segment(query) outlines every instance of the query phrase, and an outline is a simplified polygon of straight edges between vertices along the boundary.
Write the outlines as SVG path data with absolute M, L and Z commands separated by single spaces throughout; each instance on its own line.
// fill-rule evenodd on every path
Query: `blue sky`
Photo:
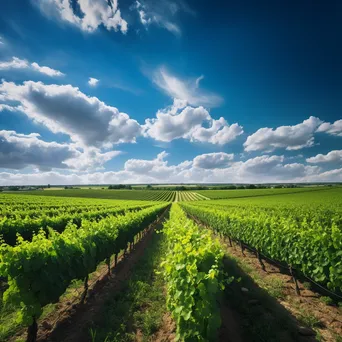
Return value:
M 218 2 L 174 0 L 109 1 L 105 0 L 48 0 L 26 1 L 15 0 L 0 2 L 0 185 L 17 184 L 41 184 L 183 182 L 285 182 L 342 181 L 342 51 L 341 2 L 327 1 L 315 4 L 311 1 L 270 1 Z

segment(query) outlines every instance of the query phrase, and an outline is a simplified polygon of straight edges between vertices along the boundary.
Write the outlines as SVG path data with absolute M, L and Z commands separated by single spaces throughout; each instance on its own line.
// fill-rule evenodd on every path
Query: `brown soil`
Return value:
M 176 326 L 170 314 L 168 312 L 163 316 L 163 320 L 162 325 L 158 331 L 151 337 L 151 341 L 156 342 L 169 342 L 174 341 L 175 337 Z M 137 338 L 137 342 L 141 342 L 142 340 Z
M 89 341 L 90 335 L 87 327 L 94 321 L 98 312 L 100 312 L 103 305 L 113 293 L 121 290 L 124 283 L 130 277 L 132 269 L 136 263 L 142 256 L 146 247 L 150 241 L 155 227 L 152 227 L 140 241 L 136 243 L 134 249 L 124 257 L 122 254 L 118 259 L 118 263 L 116 267 L 111 266 L 111 275 L 107 274 L 107 265 L 103 265 L 98 269 L 93 277 L 96 281 L 93 285 L 89 287 L 87 298 L 84 304 L 79 303 L 79 295 L 77 298 L 77 303 L 73 304 L 68 301 L 61 301 L 58 305 L 58 309 L 39 324 L 38 333 L 38 341 L 53 341 L 57 342 L 66 341 Z M 77 289 L 80 294 L 82 289 Z
M 120 291 L 124 282 L 130 277 L 131 271 L 134 265 L 139 259 L 144 252 L 144 250 L 150 239 L 152 231 L 149 231 L 143 240 L 137 243 L 135 249 L 132 253 L 128 254 L 126 258 L 122 259 L 113 270 L 111 276 L 105 275 L 99 280 L 97 282 L 92 290 L 90 290 L 85 304 L 76 304 L 69 310 L 59 317 L 59 320 L 51 331 L 40 329 L 44 326 L 44 322 L 39 328 L 39 332 L 38 341 L 54 341 L 58 342 L 65 341 L 89 341 L 89 332 L 86 327 L 92 323 L 103 305 L 114 292 Z
M 284 270 L 264 260 L 266 271 L 263 271 L 259 262 L 254 253 L 247 250 L 244 251 L 245 256 L 243 256 L 240 247 L 235 242 L 231 248 L 227 242 L 223 241 L 225 247 L 228 255 L 234 257 L 241 269 L 245 268 L 253 280 L 248 285 L 252 287 L 243 295 L 248 297 L 249 308 L 258 305 L 258 309 L 252 309 L 258 312 L 258 315 L 277 315 L 277 303 L 278 303 L 287 311 L 289 316 L 297 330 L 296 340 L 303 341 L 313 341 L 318 340 L 311 336 L 302 336 L 310 332 L 304 329 L 303 317 L 313 321 L 311 327 L 317 334 L 321 341 L 342 341 L 337 339 L 342 336 L 342 310 L 336 306 L 328 305 L 320 299 L 320 295 L 304 287 L 302 282 L 298 281 L 301 294 L 299 297 L 296 293 L 294 281 L 290 275 L 283 273 Z M 270 313 L 267 307 L 263 307 L 264 302 L 258 302 L 249 295 L 263 289 L 269 293 L 275 283 L 279 288 L 279 292 L 275 305 L 276 312 Z M 279 335 L 283 335 L 285 339 L 280 337 L 276 340 L 291 341 L 295 338 L 284 331 Z M 237 287 L 241 289 L 241 285 Z
M 241 327 L 241 319 L 233 309 L 226 303 L 222 302 L 221 305 L 221 321 L 222 319 L 221 327 L 219 331 L 218 340 L 228 342 L 241 342 L 245 341 L 242 334 Z
M 304 288 L 303 284 L 299 282 L 301 296 L 296 295 L 295 286 L 290 275 L 282 273 L 283 270 L 264 260 L 266 271 L 262 270 L 258 260 L 253 253 L 246 250 L 243 257 L 239 246 L 235 244 L 231 248 L 226 241 L 221 239 L 222 245 L 226 248 L 227 256 L 224 261 L 225 271 L 236 278 L 233 283 L 227 286 L 220 301 L 222 326 L 219 331 L 219 341 L 228 342 L 272 341 L 281 342 L 289 342 L 293 341 L 306 342 L 316 341 L 315 332 L 319 335 L 321 341 L 340 341 L 337 336 L 342 336 L 342 316 L 341 311 L 338 307 L 325 304 L 317 293 Z M 64 299 L 59 303 L 56 310 L 39 324 L 39 330 L 38 341 L 59 342 L 91 341 L 88 328 L 98 317 L 105 302 L 112 296 L 113 292 L 121 291 L 125 282 L 131 276 L 133 267 L 141 257 L 153 234 L 151 229 L 143 239 L 136 244 L 134 250 L 125 257 L 121 257 L 117 266 L 112 269 L 112 273 L 108 277 L 106 264 L 100 267 L 93 278 L 98 279 L 90 289 L 85 304 L 73 303 Z M 158 342 L 169 342 L 174 340 L 176 327 L 169 313 L 166 313 L 163 318 L 162 327 L 148 340 Z M 314 330 L 306 328 L 305 324 L 299 321 L 303 316 L 315 318 Z M 142 342 L 143 338 L 141 331 L 137 331 L 135 335 L 135 341 Z M 274 283 L 279 291 L 276 296 L 270 290 L 274 291 Z M 77 291 L 81 293 L 82 287 Z

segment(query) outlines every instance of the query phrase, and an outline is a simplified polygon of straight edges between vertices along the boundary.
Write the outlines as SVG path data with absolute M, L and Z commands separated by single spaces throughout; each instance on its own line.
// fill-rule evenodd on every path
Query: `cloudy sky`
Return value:
M 21 184 L 53 184 L 187 182 L 224 183 L 342 181 L 342 3 L 338 1 L 254 1 L 150 0 L 13 0 L 0 2 L 0 185 Z

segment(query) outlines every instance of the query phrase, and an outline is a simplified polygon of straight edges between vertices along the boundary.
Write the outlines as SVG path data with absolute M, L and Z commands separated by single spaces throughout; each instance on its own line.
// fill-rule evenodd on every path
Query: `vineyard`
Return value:
M 181 201 L 188 201 L 206 200 L 210 199 L 204 195 L 206 194 L 200 194 L 196 192 L 188 191 L 152 190 L 109 190 L 105 189 L 101 190 L 95 189 L 68 189 L 66 190 L 63 189 L 59 190 L 37 191 L 29 191 L 25 192 L 26 195 L 60 197 L 92 198 L 103 199 L 126 200 L 153 201 L 164 201 L 168 202 Z
M 199 194 L 211 199 L 224 199 L 237 198 L 254 197 L 269 196 L 274 195 L 278 196 L 281 194 L 294 194 L 304 192 L 308 192 L 317 191 L 321 192 L 324 189 L 329 190 L 329 188 L 309 187 L 305 187 L 301 188 L 286 188 L 274 189 L 276 188 L 261 189 L 227 190 L 203 190 L 195 191 Z
M 229 250 L 240 251 L 239 257 L 244 258 L 247 252 L 252 253 L 260 267 L 260 272 L 266 272 L 267 262 L 277 263 L 293 280 L 293 292 L 288 295 L 302 295 L 301 279 L 315 284 L 327 293 L 335 304 L 331 309 L 336 317 L 342 314 L 337 304 L 342 301 L 342 188 L 315 187 L 288 189 L 217 190 L 190 191 L 134 190 L 85 190 L 81 189 L 40 191 L 22 194 L 0 194 L 0 233 L 2 241 L 0 248 L 0 289 L 2 296 L 0 303 L 0 341 L 15 341 L 17 337 L 31 342 L 42 336 L 42 325 L 46 327 L 50 309 L 70 302 L 70 290 L 76 287 L 77 292 L 71 300 L 78 303 L 80 312 L 97 301 L 91 295 L 95 289 L 89 290 L 94 274 L 104 274 L 100 280 L 95 279 L 94 283 L 111 281 L 113 272 L 120 278 L 120 266 L 133 263 L 135 252 L 144 255 L 158 255 L 144 250 L 151 239 L 157 239 L 153 248 L 160 248 L 157 264 L 144 261 L 136 272 L 140 277 L 128 280 L 126 301 L 142 301 L 144 296 L 150 298 L 133 309 L 123 303 L 112 308 L 101 306 L 104 315 L 117 309 L 115 322 L 96 322 L 95 316 L 84 331 L 93 331 L 84 340 L 95 341 L 125 341 L 140 328 L 146 340 L 157 340 L 158 329 L 165 329 L 162 318 L 153 327 L 148 313 L 158 309 L 159 316 L 168 318 L 174 326 L 168 333 L 179 341 L 203 341 L 222 340 L 227 322 L 224 314 L 233 299 L 227 299 L 235 286 L 241 289 L 240 278 L 228 264 Z M 342 332 L 342 324 L 338 323 L 326 328 L 328 335 L 337 337 Z M 118 323 L 119 318 L 132 315 L 132 324 Z M 147 293 L 150 286 L 155 286 L 158 299 Z M 49 334 L 63 334 L 52 323 Z M 322 332 L 322 328 L 314 327 L 313 334 Z M 96 339 L 94 331 L 102 334 L 103 339 Z M 145 291 L 141 288 L 143 279 L 147 282 Z M 295 340 L 296 329 L 289 341 Z M 145 268 L 149 275 L 145 277 L 143 272 Z M 240 291 L 237 296 L 247 296 Z M 256 337 L 257 341 L 269 340 Z M 123 272 L 128 278 L 133 275 Z M 109 290 L 109 298 L 114 294 Z M 254 322 L 250 322 L 252 332 Z

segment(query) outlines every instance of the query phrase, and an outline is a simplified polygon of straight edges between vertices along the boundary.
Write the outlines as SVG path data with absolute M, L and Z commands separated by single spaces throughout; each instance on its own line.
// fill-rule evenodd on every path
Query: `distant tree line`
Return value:
M 132 190 L 132 186 L 130 185 L 119 184 L 115 185 L 110 185 L 109 184 L 108 189 L 125 189 Z
M 293 188 L 298 187 L 298 185 L 292 184 L 283 184 L 271 185 L 267 184 L 267 185 L 262 184 L 234 185 L 214 185 L 216 186 L 208 185 L 195 185 L 188 186 L 184 185 L 174 186 L 153 186 L 149 184 L 145 186 L 133 187 L 131 185 L 117 184 L 115 185 L 109 185 L 107 189 L 111 189 L 142 190 L 154 190 L 177 191 L 185 191 L 208 190 L 224 190 L 247 189 L 255 189 L 278 188 Z

